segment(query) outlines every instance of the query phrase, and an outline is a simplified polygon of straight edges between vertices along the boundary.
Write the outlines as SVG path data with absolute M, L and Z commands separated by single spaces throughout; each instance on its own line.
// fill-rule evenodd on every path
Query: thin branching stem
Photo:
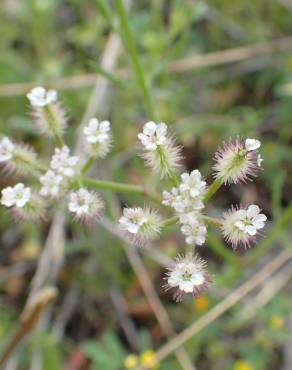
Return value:
M 143 67 L 142 67 L 134 40 L 130 27 L 128 20 L 127 14 L 122 0 L 115 0 L 118 17 L 120 22 L 120 29 L 123 37 L 122 37 L 129 54 L 134 70 L 136 76 L 137 82 L 144 96 L 149 116 L 155 121 L 159 120 L 158 119 L 157 113 L 154 105 L 149 83 L 144 73 Z

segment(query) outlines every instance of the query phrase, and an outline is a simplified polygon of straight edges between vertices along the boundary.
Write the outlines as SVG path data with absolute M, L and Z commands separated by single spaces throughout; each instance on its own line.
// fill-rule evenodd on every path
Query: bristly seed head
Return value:
M 65 110 L 62 105 L 58 100 L 58 95 L 56 90 L 47 90 L 43 87 L 36 87 L 31 90 L 27 95 L 32 107 L 32 116 L 35 123 L 41 134 L 44 134 L 49 137 L 61 137 L 64 131 L 67 126 L 67 115 Z
M 138 246 L 143 246 L 149 241 L 156 239 L 160 233 L 161 224 L 161 220 L 156 210 L 153 210 L 149 208 L 133 207 L 135 208 L 123 208 L 123 215 L 119 221 L 121 228 L 125 233 L 126 237 L 134 244 Z
M 138 137 L 143 147 L 144 151 L 142 157 L 145 161 L 146 165 L 154 170 L 155 172 L 160 174 L 161 178 L 166 177 L 172 176 L 176 168 L 180 167 L 181 155 L 181 148 L 175 145 L 173 137 L 167 133 L 167 126 L 165 123 L 161 123 L 157 124 L 151 121 L 146 123 L 143 128 L 143 132 L 138 134 Z
M 36 155 L 33 149 L 25 145 L 13 143 L 8 137 L 3 137 L 0 143 L 0 163 L 4 171 L 9 175 L 13 173 L 24 175 L 31 174 L 35 170 L 35 166 L 37 162 Z
M 245 209 L 237 207 L 232 206 L 230 210 L 223 214 L 224 218 L 222 225 L 222 230 L 224 237 L 227 242 L 231 244 L 232 248 L 235 249 L 240 246 L 249 247 L 256 241 L 256 234 L 258 234 L 260 229 L 264 227 L 267 218 L 264 214 L 260 213 L 260 208 L 256 205 L 251 205 Z
M 258 140 L 249 138 L 244 141 L 241 139 L 236 139 L 234 142 L 224 143 L 222 147 L 217 150 L 214 157 L 215 163 L 213 167 L 215 172 L 214 176 L 220 179 L 223 183 L 228 184 L 234 183 L 234 184 L 246 182 L 255 176 L 261 165 L 262 159 L 258 156 L 257 151 L 261 144 Z
M 32 193 L 31 189 L 29 187 L 25 187 L 23 183 L 19 183 L 12 187 L 8 187 L 2 190 L 1 204 L 11 209 L 11 212 L 14 218 L 18 222 L 23 222 L 27 221 L 36 222 L 44 219 L 45 209 L 43 203 L 37 195 Z
M 103 202 L 100 197 L 98 193 L 94 191 L 90 191 L 84 188 L 81 188 L 76 191 L 71 191 L 69 198 L 68 208 L 74 217 L 75 220 L 79 222 L 89 224 L 93 222 L 98 220 L 101 216 L 104 206 Z
M 201 293 L 207 289 L 211 281 L 210 277 L 206 269 L 206 262 L 196 255 L 190 253 L 184 256 L 178 256 L 171 267 L 168 270 L 166 278 L 167 282 L 166 288 L 167 290 L 172 288 L 176 289 L 174 294 L 174 298 L 176 301 L 180 301 L 188 294 L 192 294 L 196 299 Z
M 112 144 L 111 126 L 109 121 L 100 121 L 99 122 L 97 118 L 93 118 L 89 120 L 88 125 L 84 127 L 83 131 L 85 139 L 86 149 L 89 155 L 95 158 L 103 158 L 107 155 L 111 148 Z

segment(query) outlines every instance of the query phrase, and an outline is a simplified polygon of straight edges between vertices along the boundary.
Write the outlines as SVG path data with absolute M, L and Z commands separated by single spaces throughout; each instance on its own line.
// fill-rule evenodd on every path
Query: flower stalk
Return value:
M 159 194 L 152 192 L 150 192 L 142 186 L 115 182 L 111 181 L 99 180 L 86 177 L 81 177 L 81 181 L 83 185 L 89 187 L 89 188 L 105 190 L 117 192 L 143 196 L 151 200 L 156 203 L 161 204 L 161 200 Z

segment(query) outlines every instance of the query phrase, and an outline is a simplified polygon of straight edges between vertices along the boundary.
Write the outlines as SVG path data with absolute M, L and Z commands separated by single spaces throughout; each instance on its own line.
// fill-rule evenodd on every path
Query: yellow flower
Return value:
M 274 329 L 278 329 L 282 328 L 284 324 L 284 320 L 282 316 L 278 315 L 273 315 L 271 318 L 269 323 L 271 328 Z
M 149 369 L 154 370 L 159 369 L 159 365 L 157 361 L 155 352 L 151 350 L 146 350 L 148 351 L 143 352 L 140 357 L 141 364 L 145 366 Z
M 203 295 L 196 299 L 194 303 L 195 305 L 195 309 L 200 312 L 204 311 L 208 308 L 209 304 L 209 301 L 207 297 Z
M 131 354 L 127 356 L 124 361 L 124 365 L 126 369 L 131 369 L 135 368 L 138 364 L 138 357 L 136 356 L 137 355 Z
M 254 369 L 251 364 L 246 361 L 242 360 L 239 360 L 235 362 L 235 364 L 234 369 L 237 370 L 254 370 Z

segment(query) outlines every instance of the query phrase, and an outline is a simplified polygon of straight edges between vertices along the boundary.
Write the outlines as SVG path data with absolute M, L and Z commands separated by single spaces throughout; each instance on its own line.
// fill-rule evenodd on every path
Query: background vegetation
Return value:
M 113 233 L 112 220 L 116 220 L 123 204 L 144 204 L 145 200 L 139 197 L 107 193 L 102 194 L 107 202 L 107 220 L 92 231 L 66 221 L 65 259 L 53 282 L 50 276 L 42 283 L 56 283 L 59 295 L 45 319 L 23 342 L 10 363 L 10 369 L 105 369 L 114 370 L 130 368 L 130 354 L 141 356 L 144 362 L 172 336 L 186 328 L 209 312 L 245 281 L 252 279 L 262 268 L 272 262 L 285 250 L 290 250 L 292 209 L 291 198 L 292 118 L 292 37 L 291 8 L 289 1 L 282 0 L 226 1 L 157 0 L 147 1 L 133 1 L 128 18 L 145 76 L 149 80 L 154 105 L 160 120 L 169 123 L 184 148 L 185 165 L 188 170 L 198 168 L 211 181 L 212 155 L 222 141 L 238 135 L 260 138 L 263 148 L 264 170 L 255 181 L 246 185 L 220 189 L 209 212 L 216 214 L 236 203 L 257 203 L 270 218 L 264 236 L 253 249 L 234 253 L 227 247 L 216 233 L 211 234 L 206 245 L 198 250 L 207 259 L 215 281 L 212 289 L 198 300 L 188 299 L 181 304 L 174 303 L 170 294 L 163 292 L 161 285 L 165 263 L 180 250 L 183 240 L 175 228 L 169 230 L 158 243 L 149 249 L 138 253 L 127 246 Z M 119 51 L 114 71 L 105 72 L 109 65 L 102 64 L 104 52 L 116 47 L 112 41 L 119 42 L 121 33 L 117 1 L 85 0 L 2 0 L 0 6 L 0 133 L 31 144 L 44 155 L 52 150 L 52 145 L 38 135 L 30 119 L 26 94 L 32 86 L 41 84 L 58 89 L 71 117 L 67 137 L 69 144 L 75 145 L 79 127 L 98 75 L 107 82 L 106 100 L 96 108 L 98 118 L 111 120 L 115 145 L 109 157 L 94 166 L 92 174 L 121 182 L 144 183 L 162 190 L 165 185 L 152 177 L 137 154 L 136 138 L 141 126 L 150 116 L 146 100 L 133 68 L 126 35 Z M 198 370 L 236 370 L 291 369 L 291 289 L 292 265 L 290 251 L 286 259 L 250 292 L 195 334 L 184 345 L 185 353 Z M 31 289 L 31 284 L 50 229 L 50 222 L 40 228 L 33 225 L 15 225 L 1 207 L 0 242 L 0 351 L 6 342 L 19 317 Z M 190 369 L 187 359 L 184 366 L 172 352 L 157 365 L 166 370 Z M 14 180 L 1 176 L 1 188 Z M 48 260 L 49 273 L 54 271 L 53 262 Z M 232 54 L 215 52 L 234 49 Z M 101 89 L 100 77 L 97 87 Z

